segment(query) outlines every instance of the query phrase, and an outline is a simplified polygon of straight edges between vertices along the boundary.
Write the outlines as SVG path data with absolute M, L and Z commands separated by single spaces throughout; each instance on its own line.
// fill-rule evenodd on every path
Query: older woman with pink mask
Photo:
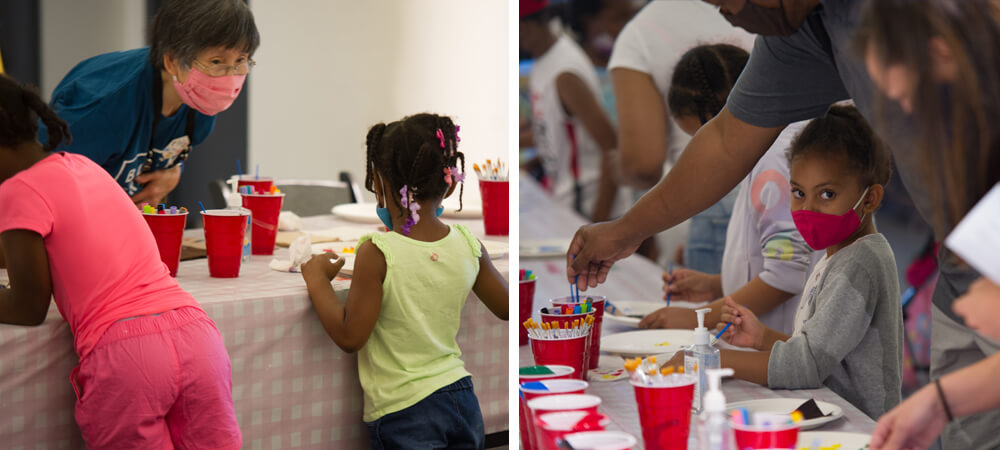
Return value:
M 50 106 L 70 125 L 73 140 L 57 149 L 85 155 L 103 167 L 131 197 L 135 203 L 159 203 L 179 182 L 183 162 L 192 148 L 206 139 L 213 129 L 216 115 L 229 107 L 241 91 L 246 76 L 255 63 L 251 58 L 259 43 L 259 34 L 251 11 L 242 0 L 166 0 L 152 23 L 151 47 L 99 55 L 80 62 L 64 77 L 53 93 Z M 44 143 L 48 131 L 42 126 L 38 136 Z

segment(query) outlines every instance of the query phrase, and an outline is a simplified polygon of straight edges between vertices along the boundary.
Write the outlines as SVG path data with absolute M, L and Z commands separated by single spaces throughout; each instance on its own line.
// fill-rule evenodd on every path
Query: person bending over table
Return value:
M 259 34 L 249 7 L 242 0 L 167 0 L 157 13 L 152 25 L 151 47 L 98 55 L 80 62 L 57 85 L 49 104 L 70 126 L 74 140 L 60 146 L 58 150 L 85 155 L 106 170 L 136 203 L 160 203 L 179 183 L 184 161 L 193 147 L 206 139 L 213 130 L 216 115 L 230 107 L 240 92 L 247 75 L 255 63 L 251 58 L 259 44 Z M 47 133 L 43 123 L 39 131 L 40 142 L 46 143 Z

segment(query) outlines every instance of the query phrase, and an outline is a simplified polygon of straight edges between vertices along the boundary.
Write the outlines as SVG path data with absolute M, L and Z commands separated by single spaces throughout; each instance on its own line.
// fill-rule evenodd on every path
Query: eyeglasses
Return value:
M 210 65 L 207 65 L 197 60 L 192 61 L 205 73 L 213 77 L 219 77 L 228 75 L 231 73 L 234 75 L 247 75 L 256 64 L 255 60 L 249 59 L 246 61 L 234 66 L 223 64 L 214 63 Z

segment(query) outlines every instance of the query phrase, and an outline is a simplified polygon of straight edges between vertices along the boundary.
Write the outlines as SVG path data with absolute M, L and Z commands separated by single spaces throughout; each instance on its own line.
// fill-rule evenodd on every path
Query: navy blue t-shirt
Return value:
M 58 149 L 87 156 L 101 166 L 132 196 L 142 188 L 133 179 L 142 172 L 148 153 L 155 114 L 160 115 L 161 111 L 154 111 L 153 76 L 161 76 L 148 61 L 149 48 L 102 54 L 80 62 L 64 77 L 53 93 L 51 105 L 57 114 L 69 124 L 73 143 L 61 145 Z M 186 123 L 190 107 L 183 104 L 176 113 L 169 117 L 160 116 L 152 142 L 154 150 L 151 171 L 173 167 L 180 162 L 179 156 L 188 146 L 200 144 L 211 132 L 214 126 L 215 117 L 195 112 L 194 137 L 185 136 Z M 47 140 L 47 132 L 43 124 L 39 132 L 39 138 L 44 144 Z

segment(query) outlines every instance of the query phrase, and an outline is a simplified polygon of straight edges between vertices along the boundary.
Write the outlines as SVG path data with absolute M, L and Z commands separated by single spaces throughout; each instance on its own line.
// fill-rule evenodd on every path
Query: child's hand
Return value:
M 335 253 L 331 252 L 326 252 L 322 254 L 315 255 L 308 261 L 301 266 L 302 276 L 308 282 L 310 278 L 315 279 L 325 278 L 327 282 L 332 281 L 345 264 L 344 258 L 340 257 Z
M 1000 286 L 984 277 L 982 277 L 970 285 L 968 291 L 955 302 L 953 306 L 955 313 L 963 317 L 970 328 L 994 340 L 1000 339 L 1000 290 Z
M 664 282 L 663 289 L 665 299 L 667 292 L 671 293 L 672 300 L 681 300 L 693 302 L 711 301 L 722 295 L 716 287 L 718 283 L 717 277 L 709 274 L 689 269 L 680 268 L 673 271 L 673 273 L 667 272 L 663 273 L 662 278 Z
M 765 329 L 763 325 L 751 310 L 745 307 L 737 305 L 728 295 L 725 299 L 725 304 L 722 309 L 722 315 L 716 332 L 726 325 L 726 323 L 732 322 L 732 324 L 720 338 L 733 345 L 743 347 L 750 347 L 761 350 Z

